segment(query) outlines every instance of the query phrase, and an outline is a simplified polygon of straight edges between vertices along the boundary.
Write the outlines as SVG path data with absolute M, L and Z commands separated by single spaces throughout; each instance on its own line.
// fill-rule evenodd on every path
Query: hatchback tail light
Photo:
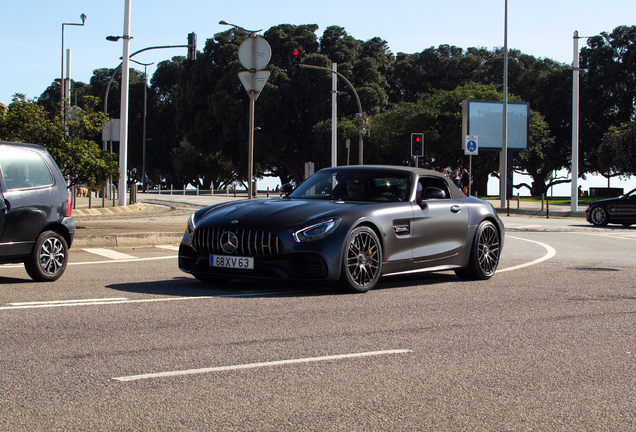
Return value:
M 68 217 L 72 216 L 72 199 L 70 195 L 69 194 L 67 201 L 67 209 L 66 216 Z

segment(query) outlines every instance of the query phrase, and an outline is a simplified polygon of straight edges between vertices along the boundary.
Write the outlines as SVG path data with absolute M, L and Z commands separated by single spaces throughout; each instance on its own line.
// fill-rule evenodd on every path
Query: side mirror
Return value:
M 290 194 L 294 189 L 294 187 L 292 183 L 285 183 L 287 184 L 283 184 L 280 189 L 285 195 L 286 196 Z
M 426 199 L 443 199 L 447 198 L 445 193 L 442 189 L 434 187 L 428 187 L 424 190 L 423 197 Z

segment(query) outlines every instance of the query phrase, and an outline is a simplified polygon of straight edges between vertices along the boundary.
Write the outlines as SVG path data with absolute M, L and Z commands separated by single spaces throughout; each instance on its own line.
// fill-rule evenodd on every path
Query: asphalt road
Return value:
M 364 431 L 427 430 L 636 430 L 636 357 L 635 229 L 589 229 L 580 221 L 561 225 L 531 218 L 504 219 L 509 230 L 499 272 L 489 281 L 465 283 L 449 272 L 383 279 L 375 290 L 363 295 L 341 295 L 324 286 L 237 281 L 208 287 L 176 269 L 176 251 L 168 247 L 100 248 L 74 249 L 65 277 L 52 284 L 32 284 L 21 266 L 0 266 L 0 365 L 0 430 L 15 431 L 85 430 Z

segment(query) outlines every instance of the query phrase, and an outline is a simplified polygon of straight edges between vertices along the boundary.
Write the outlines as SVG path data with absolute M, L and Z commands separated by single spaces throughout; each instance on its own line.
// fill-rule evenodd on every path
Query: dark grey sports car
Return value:
M 228 280 L 234 278 L 279 278 L 292 280 L 333 282 L 336 288 L 351 292 L 366 292 L 374 287 L 381 276 L 427 271 L 454 270 L 460 278 L 489 279 L 497 269 L 504 240 L 504 226 L 491 205 L 479 199 L 464 195 L 448 177 L 434 171 L 415 168 L 391 166 L 353 166 L 322 169 L 294 189 L 288 185 L 284 185 L 285 198 L 244 200 L 229 202 L 200 209 L 191 216 L 179 250 L 179 268 L 205 282 Z

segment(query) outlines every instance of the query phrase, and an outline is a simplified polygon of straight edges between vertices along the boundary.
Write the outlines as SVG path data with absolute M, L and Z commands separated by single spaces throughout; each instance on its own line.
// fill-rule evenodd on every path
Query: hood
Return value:
M 600 203 L 606 205 L 614 204 L 619 202 L 623 202 L 625 200 L 624 195 L 620 197 L 607 198 L 595 201 L 589 204 L 588 203 L 588 208 L 592 206 L 596 205 Z
M 245 228 L 271 230 L 281 227 L 292 228 L 310 222 L 326 218 L 342 215 L 343 210 L 364 206 L 364 203 L 355 203 L 327 200 L 277 199 L 261 199 L 245 200 L 223 204 L 200 210 L 203 214 L 196 223 L 196 227 L 223 227 L 230 226 L 238 228 Z

